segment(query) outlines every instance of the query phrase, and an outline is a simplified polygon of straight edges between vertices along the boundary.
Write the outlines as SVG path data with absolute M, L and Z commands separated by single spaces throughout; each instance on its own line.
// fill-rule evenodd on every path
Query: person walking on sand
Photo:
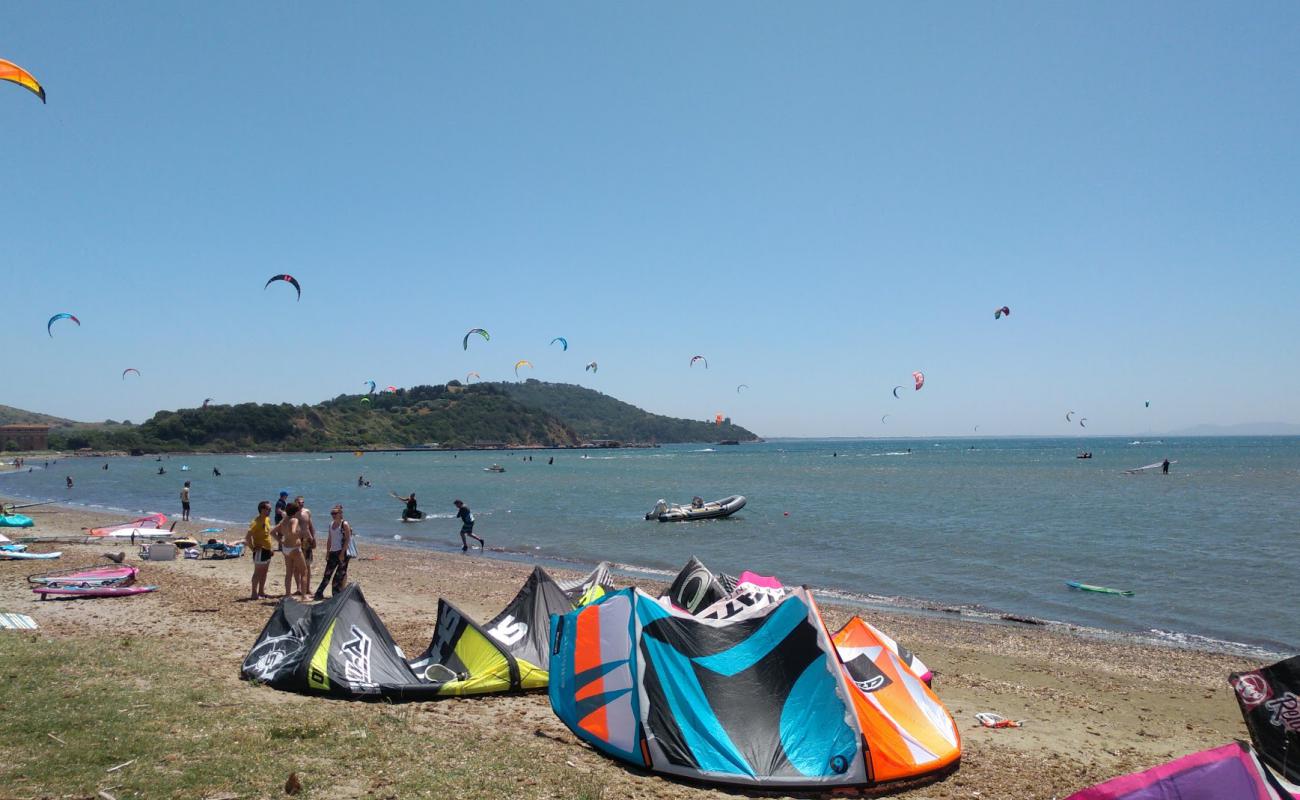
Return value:
M 295 502 L 299 507 L 298 515 L 303 537 L 303 554 L 306 567 L 306 586 L 311 587 L 311 569 L 313 562 L 313 555 L 316 544 L 316 534 L 310 510 L 306 508 L 304 497 L 300 495 L 295 498 Z
M 191 508 L 190 501 L 190 493 L 191 481 L 185 481 L 181 490 L 180 495 L 182 510 L 182 521 L 189 521 Z
M 266 598 L 266 580 L 273 551 L 272 524 L 270 518 L 272 506 L 270 501 L 261 501 L 258 505 L 258 517 L 251 522 L 245 538 L 245 546 L 251 551 L 253 567 L 250 599 Z
M 343 507 L 337 504 L 331 511 L 331 519 L 327 542 L 327 561 L 322 574 L 322 579 L 317 588 L 314 596 L 314 600 L 323 600 L 325 588 L 333 576 L 332 594 L 337 596 L 347 584 L 348 565 L 351 557 L 351 548 L 352 531 L 350 525 L 343 516 Z
M 469 507 L 457 498 L 452 504 L 458 509 L 456 516 L 462 521 L 462 526 L 460 530 L 460 535 L 462 542 L 462 552 L 468 552 L 468 547 L 467 537 L 478 541 L 481 552 L 484 548 L 484 540 L 473 533 L 475 520 Z
M 298 589 L 297 594 L 304 600 L 308 598 L 307 566 L 302 552 L 303 536 L 298 513 L 301 509 L 295 502 L 287 505 L 285 517 L 272 531 L 272 538 L 279 543 L 285 558 L 285 597 L 292 595 L 292 585 L 296 582 Z
M 1162 474 L 1166 475 L 1169 474 L 1170 461 L 1167 457 L 1163 459 L 1162 466 Z

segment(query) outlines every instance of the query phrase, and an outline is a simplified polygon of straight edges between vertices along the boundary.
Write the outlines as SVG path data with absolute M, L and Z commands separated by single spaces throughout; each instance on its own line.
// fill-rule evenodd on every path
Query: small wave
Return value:
M 869 454 L 873 457 L 888 456 L 908 456 L 912 454 L 912 453 L 904 451 L 889 451 L 891 452 L 877 453 Z
M 1219 652 L 1232 652 L 1263 659 L 1279 658 L 1282 654 L 1258 646 L 1194 634 L 1169 631 L 1154 628 L 1148 630 L 1158 641 L 1198 650 L 1207 650 Z
M 238 525 L 239 523 L 234 521 L 217 518 L 199 517 L 196 520 L 203 522 L 208 522 L 226 525 Z
M 703 448 L 705 449 L 700 449 L 689 451 L 692 452 L 701 453 L 712 452 L 716 452 L 716 450 L 712 448 Z

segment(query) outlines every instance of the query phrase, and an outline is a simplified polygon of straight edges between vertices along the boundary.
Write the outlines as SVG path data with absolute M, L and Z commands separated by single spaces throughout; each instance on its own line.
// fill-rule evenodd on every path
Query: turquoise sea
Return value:
M 178 513 L 181 482 L 191 479 L 194 515 L 241 537 L 259 499 L 274 499 L 280 489 L 305 496 L 320 520 L 339 501 L 363 539 L 443 550 L 460 549 L 451 501 L 459 497 L 472 507 L 490 550 L 503 557 L 581 563 L 605 560 L 651 574 L 672 573 L 693 553 L 718 571 L 750 570 L 869 601 L 920 609 L 960 609 L 975 616 L 1012 614 L 1207 648 L 1290 654 L 1300 649 L 1300 619 L 1294 605 L 1300 521 L 1300 437 L 1103 439 L 779 440 L 736 446 L 673 445 L 660 448 L 588 451 L 351 453 L 108 459 L 66 459 L 29 473 L 0 473 L 0 494 L 94 506 L 117 511 Z M 748 507 L 730 519 L 690 523 L 647 523 L 642 516 L 659 499 L 719 498 L 735 493 L 747 495 Z M 416 493 L 430 520 L 404 525 L 390 491 Z M 1133 597 L 1084 593 L 1065 587 L 1068 579 L 1136 591 Z M 1167 458 L 1176 461 L 1168 476 L 1122 472 Z M 493 462 L 507 467 L 503 474 L 484 471 Z M 1085 448 L 1095 454 L 1089 461 L 1074 458 Z M 357 487 L 360 474 L 372 487 Z

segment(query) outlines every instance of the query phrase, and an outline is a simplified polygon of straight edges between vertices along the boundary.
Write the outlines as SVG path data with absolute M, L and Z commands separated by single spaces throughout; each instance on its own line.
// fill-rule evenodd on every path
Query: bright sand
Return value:
M 1084 638 L 1025 625 L 1000 625 L 872 611 L 863 616 L 917 653 L 935 673 L 934 689 L 956 719 L 964 741 L 961 768 L 942 781 L 902 792 L 907 798 L 1054 798 L 1117 775 L 1247 736 L 1226 678 L 1230 672 L 1255 665 L 1240 657 Z M 63 550 L 63 559 L 45 562 L 0 561 L 0 611 L 30 614 L 42 628 L 37 632 L 0 631 L 2 636 L 44 636 L 55 640 L 122 635 L 165 638 L 169 649 L 193 665 L 194 677 L 241 696 L 241 661 L 271 613 L 276 601 L 248 602 L 250 559 L 140 563 L 133 545 L 32 544 L 32 551 Z M 456 556 L 367 543 L 349 571 L 408 656 L 421 652 L 431 638 L 439 595 L 481 620 L 489 619 L 510 600 L 532 568 L 528 565 L 477 556 Z M 552 715 L 544 692 L 520 696 L 440 701 L 435 714 L 418 715 L 412 724 L 456 724 L 484 735 L 466 738 L 484 741 L 503 734 L 545 749 L 551 758 L 605 784 L 605 797 L 734 797 L 628 770 L 583 745 Z M 159 592 L 123 599 L 37 602 L 23 577 L 37 572 L 104 563 L 102 552 L 126 549 L 130 563 L 142 566 L 141 581 L 160 586 Z M 83 528 L 116 522 L 112 515 L 46 506 L 29 510 L 37 528 L 5 531 L 13 538 L 29 535 L 51 538 L 82 536 Z M 259 689 L 303 719 L 336 713 L 342 702 Z M 523 785 L 502 783 L 502 797 L 564 797 L 564 786 Z M 987 710 L 1027 722 L 1021 729 L 991 730 L 978 727 L 973 714 Z M 854 611 L 823 600 L 820 605 L 828 627 L 838 628 Z M 267 590 L 278 596 L 283 586 L 283 560 L 272 561 Z M 302 744 L 272 739 L 268 746 L 281 749 L 289 765 Z M 366 791 L 339 786 L 325 797 L 363 797 Z M 41 713 L 9 697 L 7 713 Z M 205 524 L 181 523 L 176 532 L 197 534 Z M 242 539 L 243 528 L 220 534 L 231 540 Z M 641 581 L 647 591 L 660 591 L 663 584 Z

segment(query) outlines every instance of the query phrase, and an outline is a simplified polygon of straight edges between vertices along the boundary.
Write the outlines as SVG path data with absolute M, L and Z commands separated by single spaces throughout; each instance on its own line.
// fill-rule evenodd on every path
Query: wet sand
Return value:
M 917 653 L 935 673 L 934 689 L 957 721 L 964 741 L 960 770 L 941 781 L 897 793 L 904 798 L 1059 798 L 1104 779 L 1247 736 L 1226 678 L 1230 672 L 1258 665 L 1242 657 L 1082 637 L 1029 625 L 993 625 L 896 613 L 869 612 L 862 615 Z M 192 664 L 197 676 L 220 685 L 238 685 L 240 664 L 277 602 L 248 600 L 251 560 L 140 562 L 137 546 L 63 543 L 32 543 L 33 553 L 59 549 L 65 555 L 56 561 L 0 561 L 0 611 L 28 614 L 41 626 L 38 633 L 0 631 L 0 635 L 38 635 L 58 639 L 123 634 L 158 638 Z M 361 559 L 352 562 L 350 573 L 407 654 L 420 653 L 431 637 L 439 595 L 479 619 L 487 620 L 508 602 L 531 570 L 529 565 L 478 556 L 448 555 L 361 541 Z M 720 797 L 732 795 L 630 771 L 581 744 L 552 714 L 545 693 L 464 701 L 453 699 L 437 702 L 439 717 L 495 735 L 505 728 L 534 745 L 541 739 L 554 757 L 606 782 L 606 797 Z M 108 563 L 102 553 L 125 549 L 129 563 L 142 567 L 141 582 L 160 586 L 156 593 L 108 600 L 36 601 L 24 577 L 38 572 Z M 38 523 L 34 529 L 3 529 L 7 536 L 65 540 L 84 536 L 83 529 L 123 521 L 113 515 L 51 506 L 24 510 Z M 973 714 L 989 710 L 1026 723 L 1019 729 L 990 730 L 978 726 Z M 820 604 L 828 626 L 835 629 L 856 612 L 823 599 Z M 283 588 L 283 560 L 272 561 L 267 589 L 278 597 Z M 287 695 L 285 701 L 315 708 L 338 701 Z M 180 523 L 175 532 L 197 534 L 205 523 Z M 637 581 L 646 591 L 662 591 L 663 583 Z M 232 541 L 243 538 L 243 527 L 219 535 Z M 503 796 L 518 796 L 518 785 L 501 785 Z M 335 797 L 361 797 L 340 788 Z

